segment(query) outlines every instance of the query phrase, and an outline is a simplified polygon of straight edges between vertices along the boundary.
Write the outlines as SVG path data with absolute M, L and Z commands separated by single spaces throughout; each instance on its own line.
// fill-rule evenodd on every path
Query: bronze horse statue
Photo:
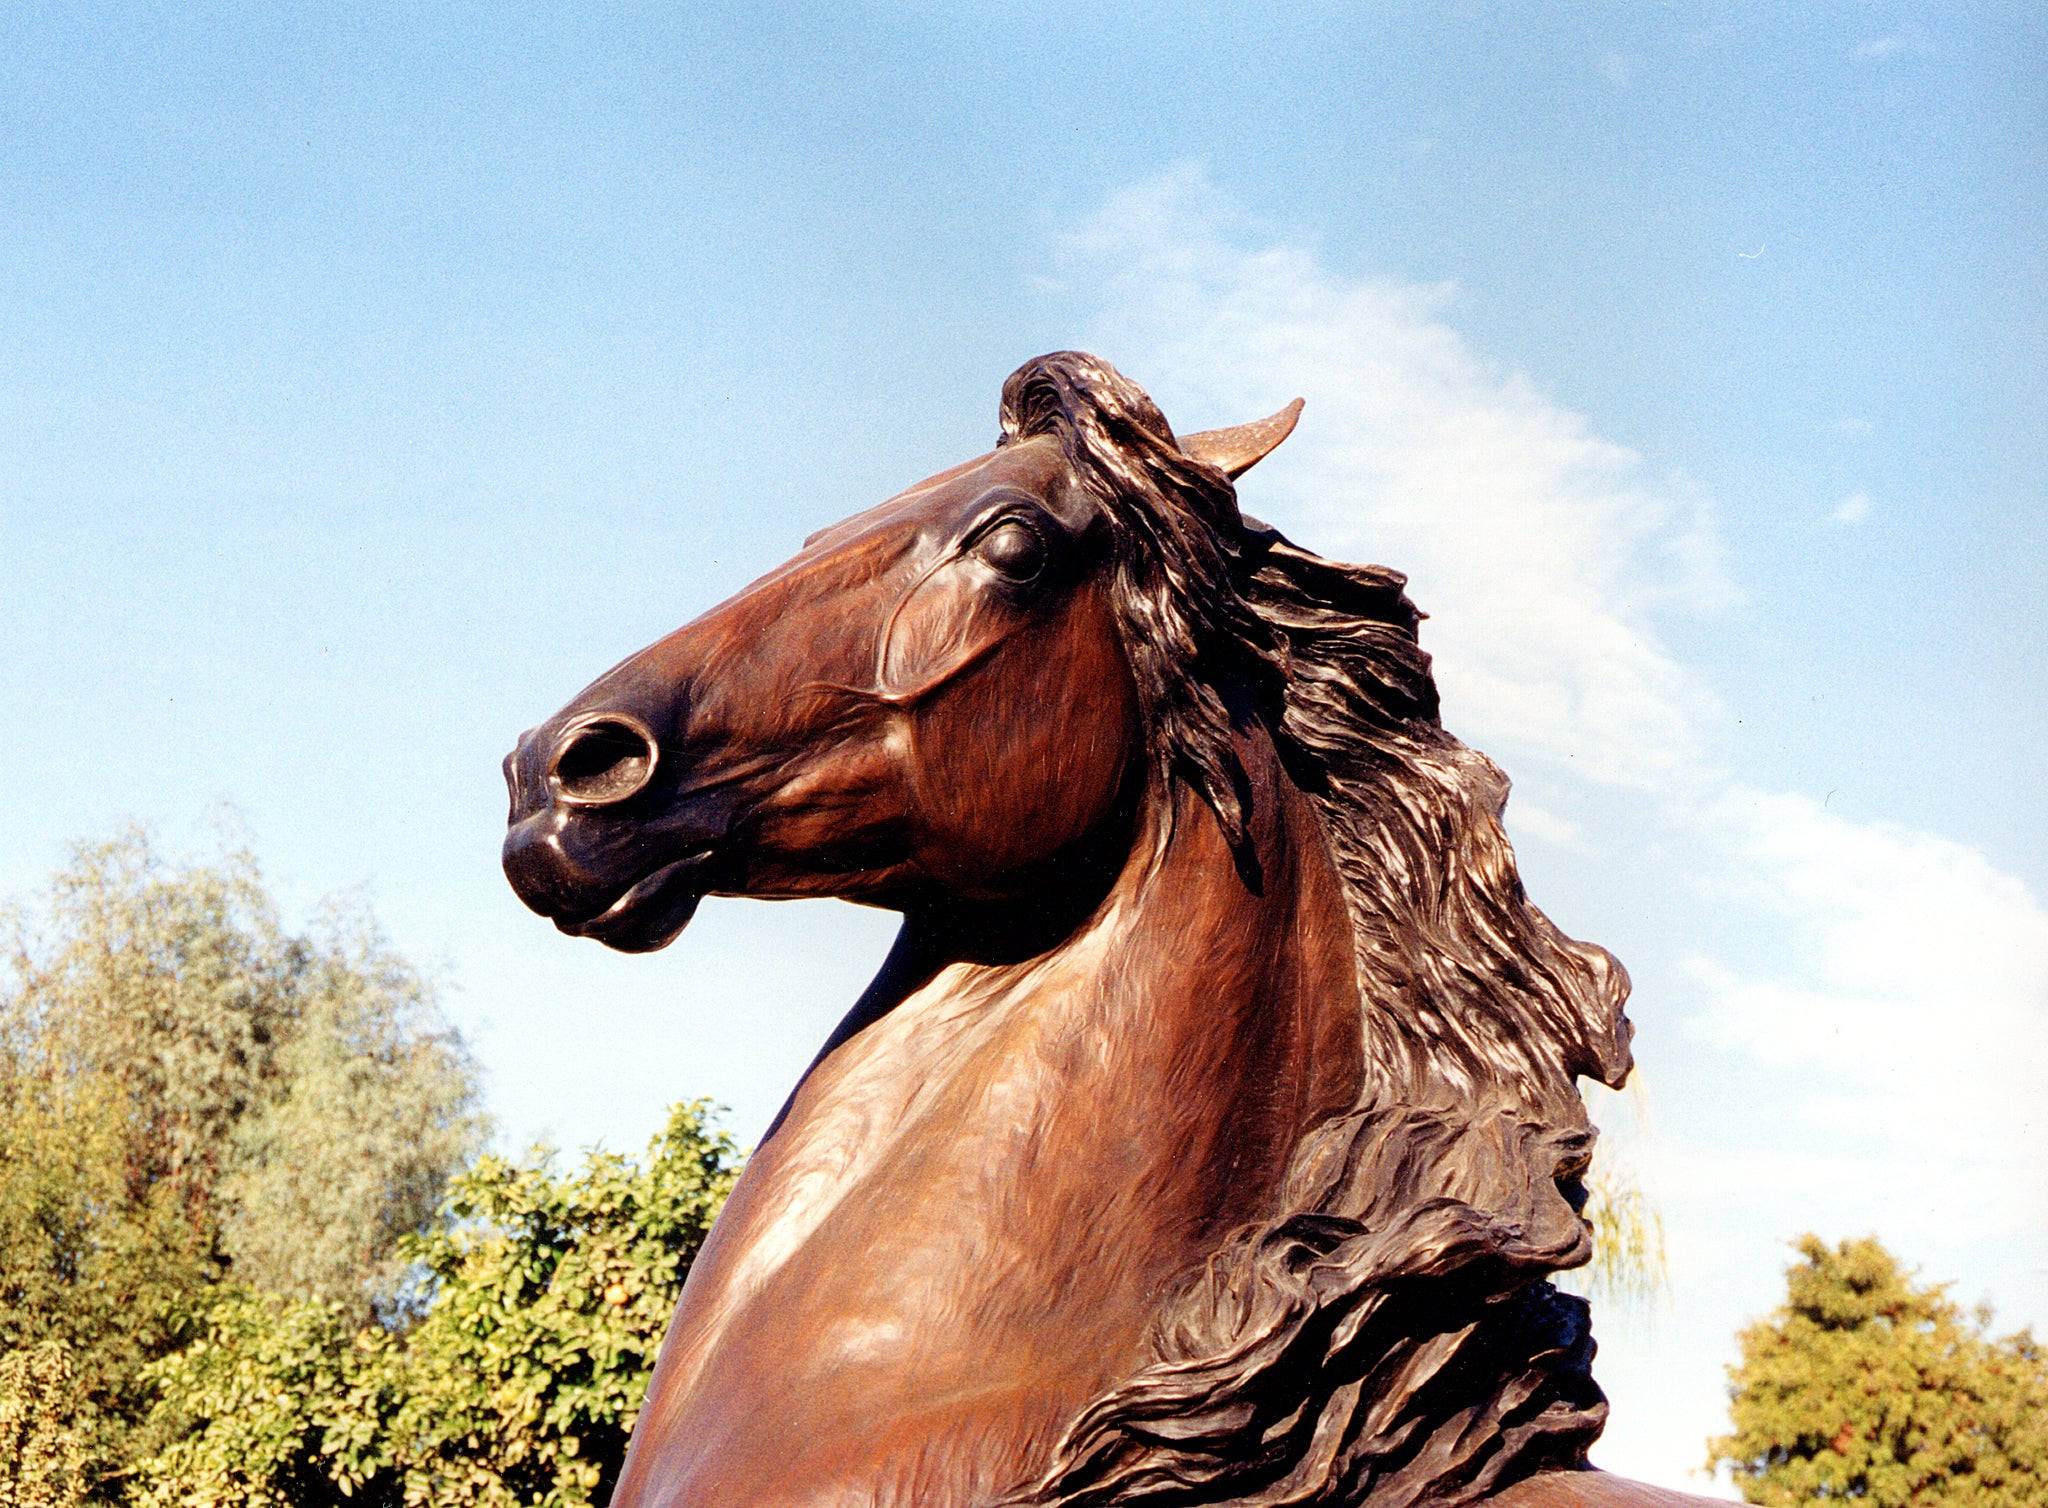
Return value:
M 1630 1070 L 1626 975 L 1604 950 L 1567 939 L 1526 900 L 1499 820 L 1508 787 L 1497 767 L 1447 734 L 1401 574 L 1322 560 L 1239 512 L 1232 482 L 1291 431 L 1300 403 L 1265 422 L 1178 439 L 1150 398 L 1101 360 L 1069 351 L 1031 361 L 1004 384 L 999 447 L 811 537 L 790 562 L 606 674 L 526 737 L 505 763 L 513 803 L 503 865 L 520 898 L 566 932 L 634 952 L 670 943 L 703 896 L 841 897 L 904 914 L 882 972 L 825 1044 L 750 1161 L 687 1279 L 612 1502 L 637 1508 L 1175 1504 L 1408 1505 L 1680 1502 L 1583 1468 L 1605 1417 L 1584 1304 L 1546 1282 L 1590 1255 L 1579 1181 L 1594 1142 L 1575 1077 L 1619 1085 Z

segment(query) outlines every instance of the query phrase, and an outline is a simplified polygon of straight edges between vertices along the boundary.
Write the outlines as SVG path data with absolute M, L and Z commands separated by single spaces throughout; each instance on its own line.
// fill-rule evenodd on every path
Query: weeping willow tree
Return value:
M 285 928 L 249 854 L 230 850 L 203 862 L 171 862 L 138 830 L 79 848 L 42 896 L 8 915 L 5 967 L 0 974 L 0 1366 L 32 1417 L 80 1442 L 80 1478 L 115 1496 L 133 1463 L 150 1449 L 143 1368 L 169 1350 L 193 1306 L 225 1278 L 282 1295 L 339 1304 L 366 1318 L 400 1276 L 399 1240 L 431 1223 L 449 1178 L 469 1160 L 484 1136 L 473 1063 L 424 978 L 389 949 L 362 907 L 332 907 L 303 933 Z
M 1582 1180 L 1588 1198 L 1582 1212 L 1593 1229 L 1593 1258 L 1585 1269 L 1565 1276 L 1564 1285 L 1590 1298 L 1602 1310 L 1631 1322 L 1645 1321 L 1668 1297 L 1668 1272 L 1662 1217 L 1641 1183 L 1636 1154 L 1650 1134 L 1648 1101 L 1638 1069 L 1622 1092 L 1592 1086 L 1586 1089 L 1594 1119 L 1604 1128 L 1591 1166 Z

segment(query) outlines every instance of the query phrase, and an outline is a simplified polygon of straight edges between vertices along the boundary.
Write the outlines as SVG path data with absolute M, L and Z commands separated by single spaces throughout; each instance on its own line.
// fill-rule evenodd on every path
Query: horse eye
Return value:
M 1036 532 L 1022 523 L 1012 520 L 1000 524 L 983 536 L 975 545 L 976 554 L 999 573 L 1014 581 L 1023 582 L 1033 579 L 1044 566 L 1046 545 Z

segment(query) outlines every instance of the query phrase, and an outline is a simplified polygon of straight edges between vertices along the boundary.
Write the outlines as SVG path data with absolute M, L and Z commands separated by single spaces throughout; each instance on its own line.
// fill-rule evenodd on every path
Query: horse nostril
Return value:
M 577 727 L 563 740 L 554 757 L 548 781 L 560 798 L 573 805 L 600 806 L 621 802 L 643 790 L 653 776 L 659 749 L 653 737 L 637 720 L 610 714 Z

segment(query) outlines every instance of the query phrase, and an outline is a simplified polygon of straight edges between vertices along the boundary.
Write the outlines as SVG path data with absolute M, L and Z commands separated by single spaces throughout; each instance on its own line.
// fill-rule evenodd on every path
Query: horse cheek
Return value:
M 929 850 L 928 870 L 972 890 L 1001 890 L 1007 878 L 1056 856 L 1087 835 L 1116 809 L 1130 752 L 1137 742 L 1136 696 L 1111 634 L 1088 632 L 1096 615 L 1082 610 L 1063 623 L 1017 634 L 918 713 L 914 737 L 920 815 Z
M 1036 814 L 1026 809 L 1011 778 L 1015 753 L 1009 725 L 1016 717 L 1006 676 L 1001 673 L 1006 656 L 996 656 L 951 682 L 943 694 L 921 704 L 911 716 L 911 757 L 922 868 L 935 878 L 973 894 L 1018 862 Z
M 757 808 L 751 818 L 753 843 L 757 849 L 756 878 L 776 888 L 837 893 L 849 874 L 884 879 L 902 860 L 907 817 L 900 742 L 885 731 L 863 730 L 785 770 L 781 783 Z M 804 877 L 805 885 L 797 886 L 794 877 Z

